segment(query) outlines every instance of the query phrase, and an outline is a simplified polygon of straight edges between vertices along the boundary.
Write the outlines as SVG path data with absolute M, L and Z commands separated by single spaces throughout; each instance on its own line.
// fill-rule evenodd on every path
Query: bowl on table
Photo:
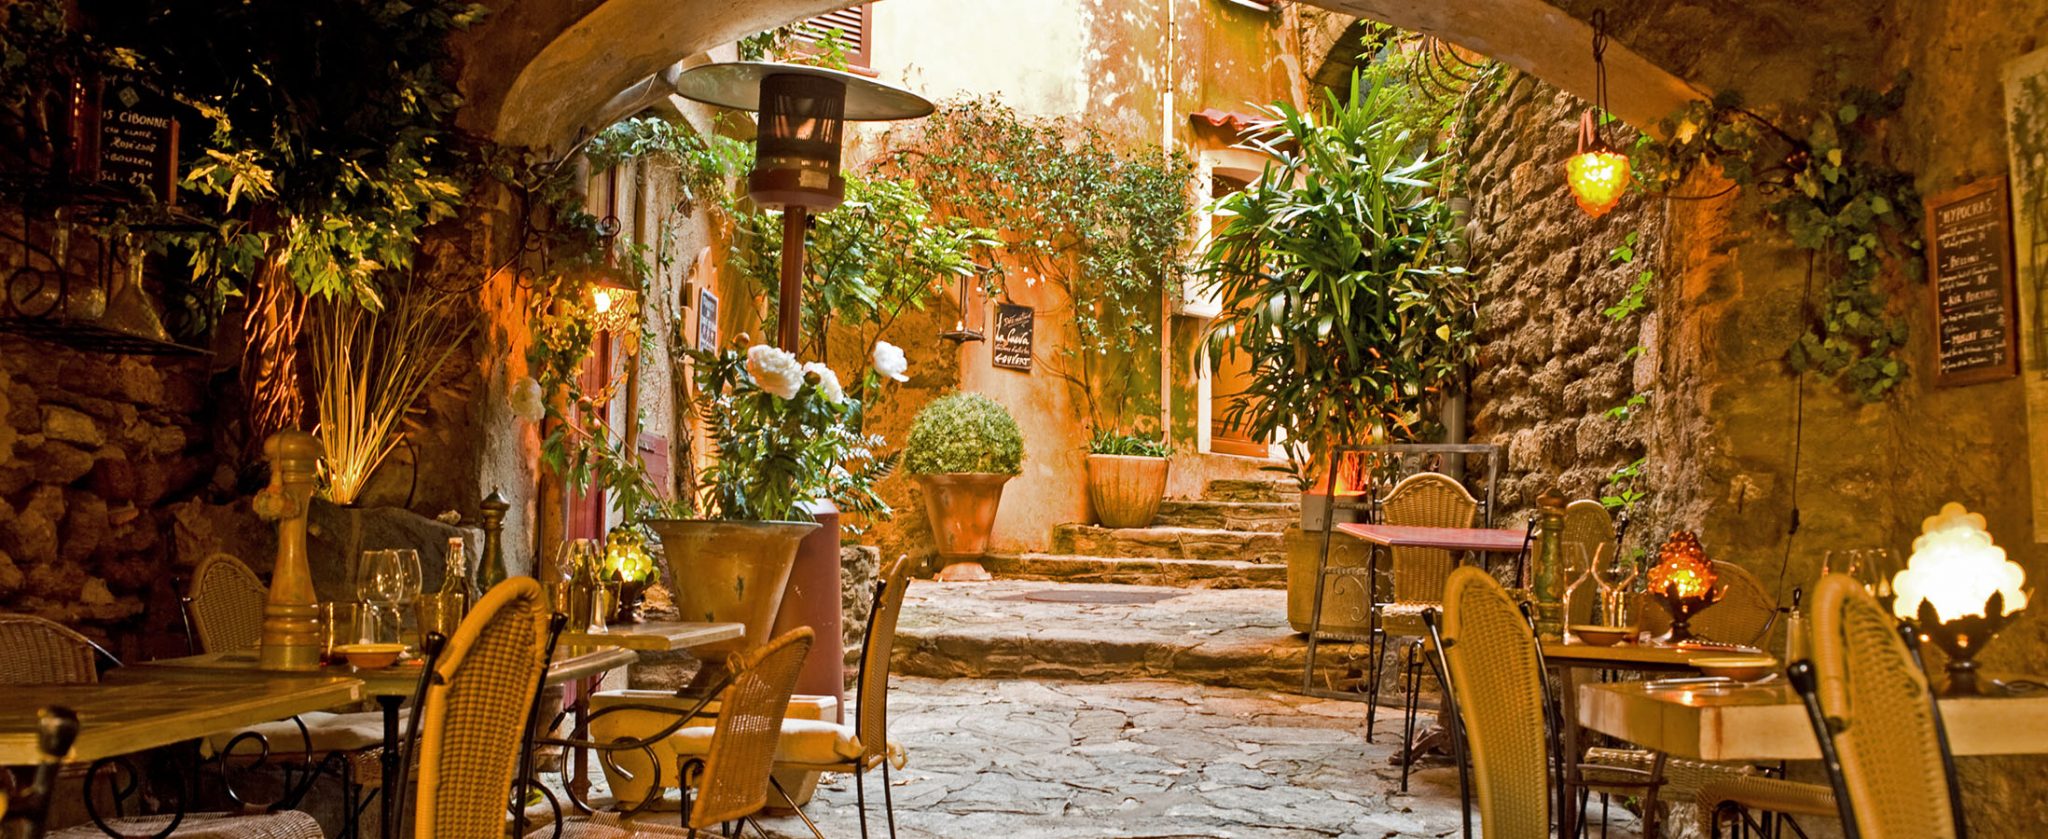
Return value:
M 1613 646 L 1635 636 L 1638 631 L 1637 627 L 1629 626 L 1589 625 L 1570 625 L 1570 630 L 1580 641 L 1589 645 L 1601 647 Z
M 1742 682 L 1755 682 L 1774 674 L 1778 666 L 1778 659 L 1767 655 L 1740 655 L 1693 658 L 1689 663 L 1706 676 L 1726 678 Z
M 336 651 L 342 654 L 351 665 L 359 669 L 380 669 L 392 666 L 405 650 L 405 645 L 398 643 L 359 643 L 337 646 Z

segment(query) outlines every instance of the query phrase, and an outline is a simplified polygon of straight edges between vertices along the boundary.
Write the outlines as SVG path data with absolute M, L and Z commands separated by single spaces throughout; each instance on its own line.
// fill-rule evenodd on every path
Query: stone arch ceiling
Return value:
M 1798 95 L 1826 61 L 1874 66 L 1887 0 L 1670 0 L 1617 3 L 1595 0 L 1299 0 L 1310 4 L 1430 34 L 1503 61 L 1589 99 L 1595 85 L 1587 22 L 1595 9 L 1607 7 L 1615 35 L 1607 56 L 1612 109 L 1630 124 L 1645 126 L 1708 90 L 1738 88 L 1753 102 Z M 494 14 L 463 39 L 464 84 L 472 106 L 464 110 L 465 127 L 506 143 L 559 151 L 596 122 L 618 117 L 616 96 L 689 56 L 783 23 L 855 4 L 849 0 L 493 0 Z

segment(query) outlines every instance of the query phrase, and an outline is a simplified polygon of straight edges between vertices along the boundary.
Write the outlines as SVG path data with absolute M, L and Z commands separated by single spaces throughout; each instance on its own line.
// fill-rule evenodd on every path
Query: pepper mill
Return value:
M 1554 487 L 1545 490 L 1537 499 L 1538 519 L 1537 553 L 1533 565 L 1532 586 L 1537 612 L 1537 630 L 1543 640 L 1562 640 L 1564 624 L 1562 540 L 1565 514 L 1565 500 Z
M 310 571 L 307 550 L 309 504 L 316 487 L 317 464 L 325 455 L 319 439 L 298 430 L 281 430 L 266 440 L 264 450 L 270 464 L 271 483 L 255 497 L 253 507 L 260 518 L 277 521 L 277 552 L 265 606 L 259 654 L 259 668 L 275 670 L 317 670 L 320 666 L 321 644 L 316 593 Z
M 503 555 L 502 536 L 504 520 L 510 505 L 495 487 L 492 492 L 480 502 L 480 517 L 485 539 L 475 577 L 479 597 L 508 577 Z

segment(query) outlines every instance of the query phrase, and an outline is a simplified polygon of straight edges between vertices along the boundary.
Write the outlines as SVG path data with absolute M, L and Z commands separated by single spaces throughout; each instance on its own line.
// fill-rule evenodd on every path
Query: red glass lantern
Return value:
M 1604 57 L 1607 35 L 1604 10 L 1594 12 L 1592 23 L 1594 30 L 1593 53 L 1596 77 L 1594 108 L 1584 113 L 1580 122 L 1577 152 L 1565 161 L 1567 183 L 1577 204 L 1592 217 L 1597 218 L 1614 209 L 1632 181 L 1628 157 L 1617 151 L 1605 140 L 1601 130 L 1601 123 L 1608 110 L 1607 86 Z

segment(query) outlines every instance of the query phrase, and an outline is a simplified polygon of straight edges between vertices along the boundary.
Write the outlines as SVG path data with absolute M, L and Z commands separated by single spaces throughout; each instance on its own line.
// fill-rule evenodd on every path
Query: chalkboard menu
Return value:
M 91 159 L 95 181 L 132 188 L 169 204 L 176 195 L 178 130 L 175 102 L 150 83 L 130 75 L 112 75 L 102 81 L 98 99 L 98 123 L 89 140 L 95 145 Z
M 1034 325 L 1034 311 L 1031 307 L 1007 303 L 999 303 L 996 308 L 996 320 L 992 345 L 992 363 L 994 367 L 1027 371 L 1031 369 Z
M 1934 362 L 1937 386 L 1965 385 L 2018 375 L 2016 312 L 2017 307 L 2007 180 L 2001 175 L 1937 195 L 1928 200 L 1927 223 L 1935 329 Z

